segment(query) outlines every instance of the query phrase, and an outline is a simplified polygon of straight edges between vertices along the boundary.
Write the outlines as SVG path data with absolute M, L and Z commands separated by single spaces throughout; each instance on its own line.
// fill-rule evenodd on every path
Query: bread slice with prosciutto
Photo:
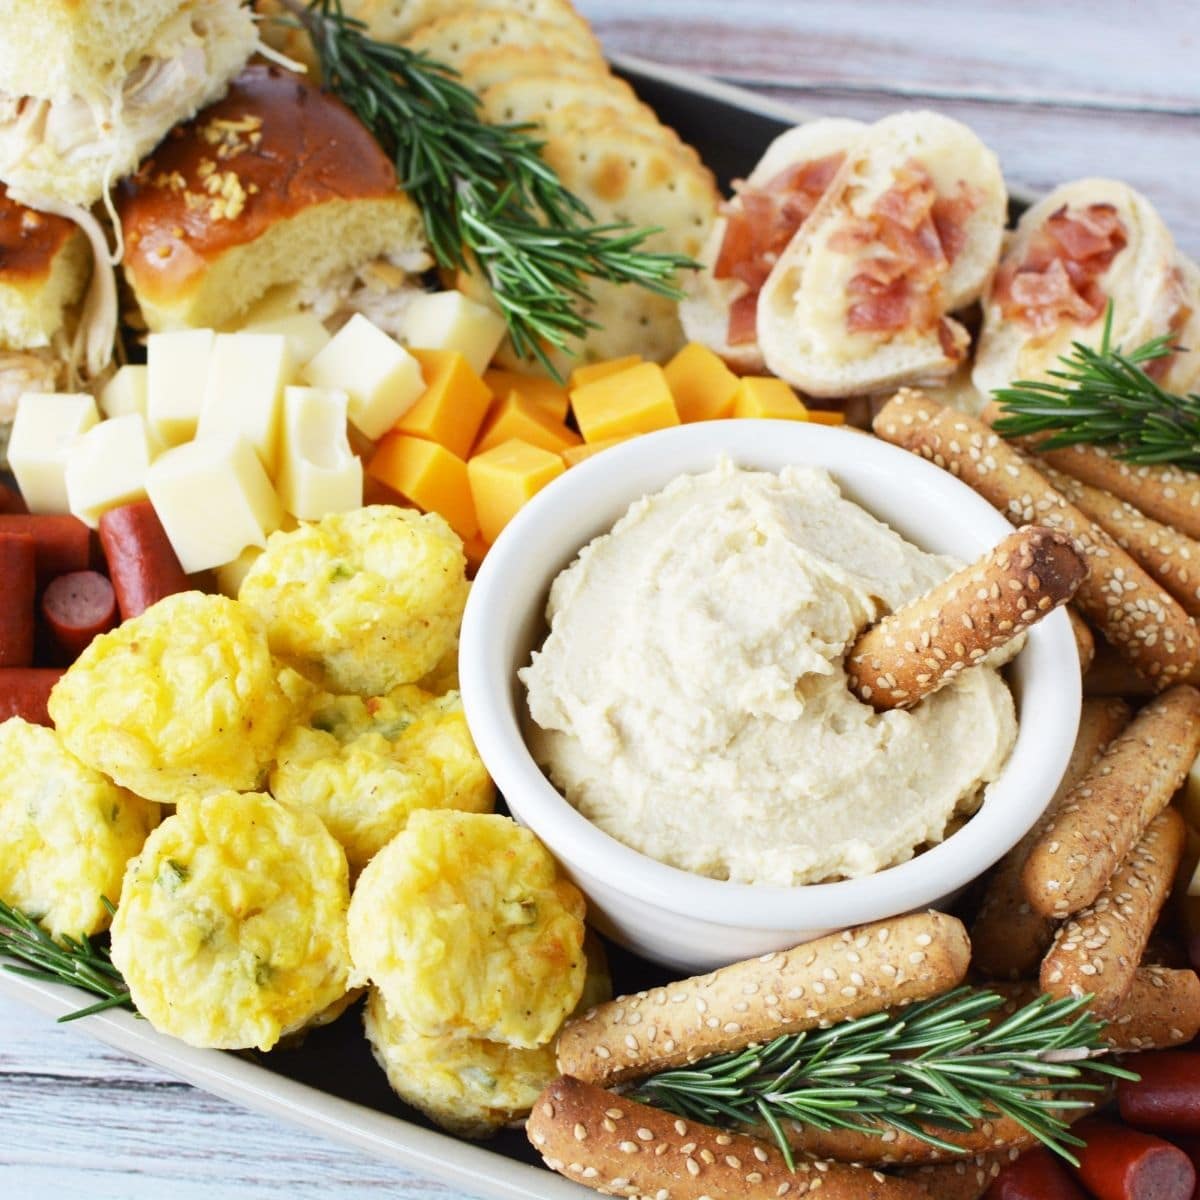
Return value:
M 855 120 L 829 118 L 814 120 L 777 136 L 746 180 L 734 182 L 734 195 L 722 208 L 700 255 L 701 269 L 689 281 L 679 312 L 687 337 L 711 348 L 732 366 L 743 371 L 762 371 L 764 363 L 758 344 L 756 318 L 759 292 L 774 264 L 819 203 L 844 164 L 848 153 L 869 127 Z
M 1113 305 L 1112 343 L 1130 351 L 1153 337 L 1181 333 L 1188 316 L 1184 270 L 1170 232 L 1149 201 L 1126 183 L 1093 177 L 1057 187 L 1023 215 L 989 289 L 973 375 L 976 388 L 986 393 L 1020 379 L 1043 380 L 1075 340 L 1098 349 L 1103 335 L 1105 310 L 1110 300 Z M 1170 364 L 1151 365 L 1151 373 L 1164 373 Z
M 999 260 L 1007 197 L 997 158 L 965 125 L 934 112 L 897 113 L 876 123 L 853 148 L 835 182 L 768 276 L 758 303 L 757 334 L 767 368 L 812 396 L 831 397 L 877 392 L 908 383 L 937 381 L 951 375 L 967 352 L 968 332 L 948 315 L 979 298 Z

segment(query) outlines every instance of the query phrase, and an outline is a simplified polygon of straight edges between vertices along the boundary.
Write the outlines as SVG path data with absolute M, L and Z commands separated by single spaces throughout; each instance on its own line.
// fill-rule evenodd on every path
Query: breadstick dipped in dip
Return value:
M 1186 829 L 1182 816 L 1169 807 L 1151 821 L 1143 836 L 1094 902 L 1061 927 L 1041 966 L 1040 983 L 1044 992 L 1057 997 L 1092 994 L 1091 1010 L 1106 1020 L 1115 1015 L 1133 987 L 1137 967 L 1157 917 L 1169 893 L 1184 848 Z
M 1064 798 L 1029 850 L 1023 871 L 1025 893 L 1034 910 L 1059 920 L 1095 901 L 1122 860 L 1179 787 L 1200 750 L 1200 692 L 1188 685 L 1179 685 L 1150 702 L 1107 749 Z
M 964 926 L 953 917 L 930 910 L 848 930 L 785 951 L 768 954 L 712 972 L 602 1004 L 564 1027 L 558 1042 L 559 1071 L 588 1081 L 609 1085 L 680 1066 L 787 1033 L 796 1033 L 940 995 L 964 980 L 971 950 Z
M 1118 699 L 1090 699 L 1084 701 L 1075 746 L 1059 786 L 1043 817 L 993 869 L 971 931 L 973 965 L 989 977 L 1019 979 L 1034 972 L 1053 939 L 1055 921 L 1034 909 L 1025 894 L 1022 875 L 1030 851 L 1054 819 L 1066 795 L 1085 774 L 1108 743 L 1124 728 L 1131 716 L 1128 705 Z
M 847 672 L 852 691 L 879 711 L 910 708 L 995 649 L 1006 644 L 1074 595 L 1087 574 L 1087 562 L 1067 535 L 1031 525 L 1009 535 L 975 564 L 956 572 L 924 596 L 889 615 L 861 634 L 848 653 Z
M 1173 596 L 1191 617 L 1200 618 L 1200 543 L 1147 516 L 1130 503 L 1046 465 L 1042 469 L 1049 482 L 1129 553 Z
M 1087 617 L 1136 668 L 1160 689 L 1192 673 L 1200 656 L 1200 631 L 1178 604 L 1114 541 L 1061 495 L 1023 456 L 983 423 L 960 412 L 936 404 L 919 392 L 904 388 L 879 411 L 872 426 L 879 437 L 925 457 L 964 481 L 1015 524 L 1038 523 L 1070 535 L 1089 560 L 1091 571 L 1078 590 L 1077 604 Z
M 839 1162 L 799 1160 L 792 1171 L 778 1149 L 755 1138 L 684 1119 L 566 1075 L 551 1083 L 534 1104 L 526 1128 L 528 1137 L 551 1169 L 606 1194 L 648 1200 L 694 1200 L 736 1197 L 748 1200 L 817 1197 L 821 1200 L 928 1200 L 929 1194 L 918 1182 L 891 1177 L 870 1169 Z

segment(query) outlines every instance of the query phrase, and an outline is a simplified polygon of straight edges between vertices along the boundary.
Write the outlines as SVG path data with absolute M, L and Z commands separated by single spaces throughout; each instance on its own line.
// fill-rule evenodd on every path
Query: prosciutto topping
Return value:
M 744 183 L 735 183 L 739 204 L 729 206 L 725 212 L 726 230 L 714 268 L 714 278 L 738 280 L 746 285 L 743 293 L 731 306 L 727 340 L 730 345 L 752 343 L 756 337 L 757 298 L 772 268 L 796 232 L 813 211 L 844 161 L 844 153 L 839 153 L 789 166 L 761 187 L 752 188 Z
M 925 330 L 940 328 L 942 313 L 937 281 L 962 251 L 966 241 L 966 222 L 981 198 L 962 180 L 951 195 L 940 195 L 929 172 L 912 159 L 895 172 L 895 182 L 879 197 L 868 217 L 852 220 L 830 238 L 829 246 L 835 251 L 858 254 L 870 247 L 848 285 L 847 327 L 853 332 L 893 333 L 904 329 Z M 942 336 L 943 346 L 955 344 Z
M 1051 333 L 1064 319 L 1085 326 L 1101 317 L 1109 300 L 1099 281 L 1128 241 L 1125 228 L 1114 205 L 1096 203 L 1080 209 L 1059 208 L 1032 237 L 1022 263 L 1004 263 L 998 271 L 992 292 L 1006 318 L 1021 320 L 1037 334 Z

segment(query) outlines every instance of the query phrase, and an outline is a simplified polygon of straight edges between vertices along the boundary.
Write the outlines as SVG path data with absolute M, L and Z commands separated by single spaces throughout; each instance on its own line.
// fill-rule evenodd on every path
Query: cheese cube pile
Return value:
M 108 509 L 149 496 L 185 571 L 216 570 L 219 588 L 233 595 L 272 531 L 362 506 L 367 483 L 372 501 L 404 503 L 443 516 L 460 537 L 472 568 L 526 503 L 565 471 L 641 434 L 697 421 L 747 416 L 840 424 L 841 413 L 810 411 L 786 383 L 771 377 L 738 377 L 707 347 L 690 343 L 663 367 L 635 355 L 577 366 L 567 383 L 488 365 L 505 332 L 503 319 L 456 291 L 417 296 L 405 311 L 400 342 L 357 313 L 332 336 L 313 314 L 264 310 L 234 333 L 195 329 L 149 335 L 146 366 L 121 366 L 94 399 L 88 395 L 32 395 L 19 400 L 8 457 L 32 512 L 71 512 L 94 528 Z

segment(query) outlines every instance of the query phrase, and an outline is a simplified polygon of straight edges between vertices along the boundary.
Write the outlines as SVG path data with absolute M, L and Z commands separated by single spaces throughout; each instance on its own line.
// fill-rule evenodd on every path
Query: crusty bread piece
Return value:
M 708 346 L 734 367 L 745 372 L 762 371 L 764 363 L 757 341 L 732 346 L 727 340 L 730 309 L 735 301 L 746 292 L 746 284 L 734 279 L 716 279 L 712 271 L 719 256 L 728 225 L 727 212 L 741 210 L 742 200 L 736 193 L 726 204 L 724 213 L 716 220 L 700 254 L 701 269 L 687 281 L 685 298 L 680 305 L 680 315 L 687 338 Z M 750 189 L 763 187 L 788 168 L 848 150 L 868 128 L 864 123 L 847 119 L 825 118 L 805 123 L 781 134 L 773 141 L 745 182 Z
M 47 347 L 63 335 L 69 311 L 81 303 L 88 279 L 91 258 L 85 237 L 71 221 L 34 211 L 13 201 L 0 184 L 0 351 Z
M 945 316 L 926 327 L 880 332 L 848 329 L 849 288 L 867 259 L 886 257 L 885 248 L 873 239 L 849 251 L 845 246 L 846 236 L 864 228 L 880 198 L 897 183 L 897 176 L 914 164 L 929 173 L 939 198 L 953 198 L 965 187 L 976 203 L 964 220 L 962 245 L 947 268 L 938 272 L 933 283 L 935 312 L 949 314 L 976 299 L 985 287 L 999 256 L 1006 209 L 1006 192 L 996 156 L 965 125 L 933 112 L 905 112 L 880 120 L 859 140 L 841 175 L 770 273 L 758 305 L 758 340 L 768 369 L 812 396 L 829 397 L 876 392 L 905 383 L 949 377 L 964 357 L 969 339 L 963 326 Z
M 552 76 L 563 78 L 594 80 L 611 76 L 605 63 L 589 55 L 516 46 L 499 46 L 475 52 L 459 65 L 464 82 L 474 90 L 480 92 L 489 87 L 529 75 Z
M 1094 204 L 1114 205 L 1124 226 L 1127 242 L 1097 281 L 1101 291 L 1113 301 L 1113 343 L 1130 350 L 1149 339 L 1170 332 L 1181 300 L 1177 250 L 1169 231 L 1148 200 L 1128 185 L 1114 180 L 1091 178 L 1065 184 L 1055 189 L 1024 213 L 1005 252 L 997 280 L 1003 280 L 1005 271 L 1025 262 L 1030 246 L 1048 219 L 1062 208 L 1078 211 Z M 1085 325 L 1062 317 L 1052 331 L 1039 333 L 1021 318 L 1005 316 L 995 282 L 984 301 L 984 317 L 972 376 L 977 388 L 987 394 L 1018 379 L 1043 379 L 1074 340 L 1098 348 L 1105 327 L 1102 313 Z
M 1176 344 L 1182 348 L 1172 359 L 1160 381 L 1167 390 L 1180 394 L 1200 390 L 1200 265 L 1185 255 L 1180 254 L 1178 264 L 1179 276 L 1183 294 L 1181 313 L 1183 319 L 1176 323 Z
M 576 55 L 603 63 L 603 54 L 599 44 L 587 29 L 559 26 L 512 11 L 467 11 L 458 14 L 444 16 L 428 22 L 415 29 L 404 41 L 409 48 L 426 53 L 432 58 L 457 68 L 476 53 L 504 46 Z
M 515 14 L 542 22 L 547 25 L 570 30 L 581 36 L 590 36 L 589 26 L 567 0 L 346 0 L 344 7 L 348 14 L 366 22 L 371 36 L 384 41 L 398 41 L 407 37 L 420 27 L 438 19 L 470 13 L 490 13 Z
M 170 138 L 119 191 L 118 210 L 126 242 L 125 273 L 150 329 L 228 325 L 274 288 L 295 283 L 313 283 L 385 255 L 420 257 L 425 245 L 420 211 L 397 187 L 394 166 L 349 109 L 302 78 L 272 66 L 253 65 L 235 81 L 228 96 Z
M 172 4 L 164 20 L 136 42 L 107 31 L 129 32 L 116 17 L 143 7 L 122 2 L 116 15 L 97 3 L 47 5 L 58 18 L 85 12 L 96 30 L 84 37 L 74 21 L 59 20 L 46 31 L 46 45 L 24 27 L 20 39 L 5 33 L 0 45 L 16 47 L 27 61 L 40 65 L 32 74 L 24 68 L 10 75 L 0 68 L 0 83 L 11 98 L 26 97 L 20 115 L 0 125 L 0 176 L 26 200 L 45 197 L 69 204 L 89 206 L 101 197 L 109 183 L 129 173 L 172 127 L 224 94 L 229 80 L 245 64 L 259 42 L 249 10 L 233 0 L 193 0 L 185 5 Z M 55 63 L 57 47 L 79 35 L 94 48 L 100 68 L 78 64 L 75 50 L 65 53 L 70 68 L 65 74 Z M 0 15 L 0 29 L 12 30 L 22 26 L 9 15 Z M 10 0 L 7 7 L 34 10 L 35 6 Z M 114 68 L 104 56 L 120 55 L 121 69 Z M 144 22 L 140 18 L 131 24 L 140 34 Z M 154 12 L 162 7 L 156 4 L 144 6 Z

